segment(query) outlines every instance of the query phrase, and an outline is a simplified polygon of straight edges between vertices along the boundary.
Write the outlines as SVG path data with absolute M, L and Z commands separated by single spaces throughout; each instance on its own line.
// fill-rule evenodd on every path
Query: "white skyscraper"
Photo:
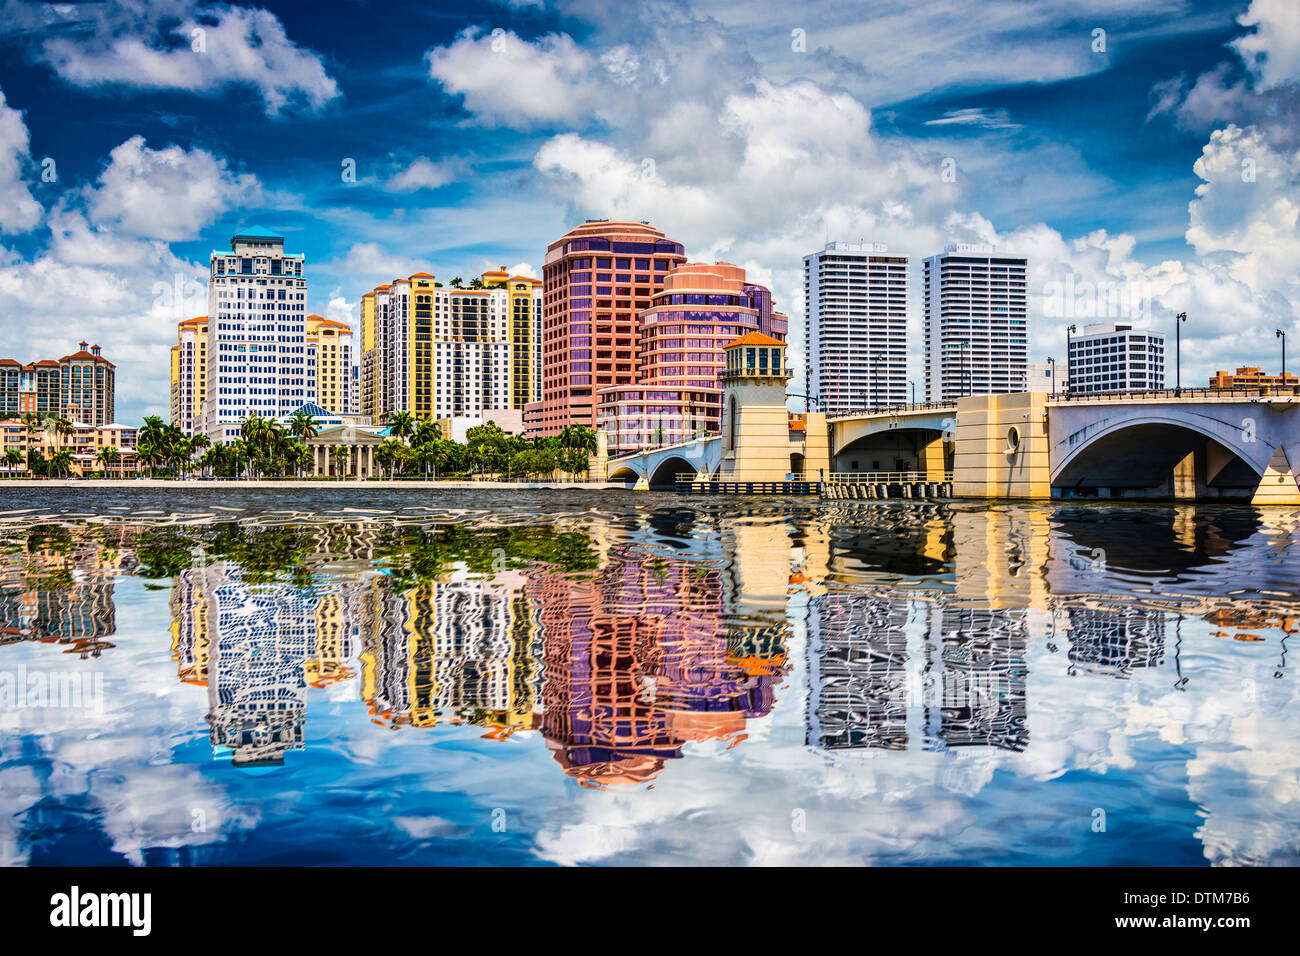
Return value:
M 925 258 L 923 270 L 924 367 L 927 401 L 952 401 L 964 395 L 1007 394 L 1026 390 L 1028 368 L 1027 259 L 1003 254 L 992 246 L 952 245 L 942 254 Z
M 229 442 L 239 437 L 240 423 L 252 413 L 269 419 L 289 414 L 308 401 L 314 401 L 313 372 L 309 369 L 305 334 L 306 294 L 304 255 L 285 255 L 283 237 L 256 226 L 232 237 L 229 253 L 216 251 L 211 254 L 208 300 L 208 358 L 203 430 L 213 442 Z
M 804 256 L 805 314 L 806 318 L 805 361 L 807 393 L 816 399 L 821 410 L 832 413 L 870 406 L 898 405 L 907 403 L 907 331 L 906 326 L 907 256 L 888 256 L 886 245 L 878 243 L 829 242 L 821 251 Z

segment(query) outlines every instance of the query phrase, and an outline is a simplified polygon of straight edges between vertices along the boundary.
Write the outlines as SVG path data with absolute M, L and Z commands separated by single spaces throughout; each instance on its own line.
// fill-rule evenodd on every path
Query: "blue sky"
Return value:
M 119 419 L 166 411 L 166 357 L 177 319 L 202 312 L 207 253 L 246 223 L 277 227 L 308 260 L 310 310 L 351 321 L 359 295 L 377 283 L 422 268 L 447 278 L 501 265 L 539 269 L 547 242 L 587 216 L 646 218 L 685 244 L 692 258 L 735 261 L 772 286 L 801 343 L 800 258 L 828 238 L 877 240 L 917 261 L 951 241 L 993 242 L 1031 257 L 1032 360 L 1063 356 L 1065 324 L 1094 321 L 1093 300 L 1063 301 L 1062 279 L 1143 303 L 1128 319 L 1166 328 L 1174 311 L 1189 311 L 1183 380 L 1192 382 L 1233 363 L 1277 365 L 1275 327 L 1294 329 L 1297 310 L 1300 18 L 1293 0 L 1216 3 L 1182 0 L 871 4 L 556 0 L 420 5 L 347 2 L 246 5 L 149 0 L 64 7 L 0 0 L 0 354 L 27 359 L 62 354 L 88 336 L 120 365 Z M 919 296 L 913 296 L 914 351 L 919 358 Z M 356 182 L 340 175 L 355 160 Z

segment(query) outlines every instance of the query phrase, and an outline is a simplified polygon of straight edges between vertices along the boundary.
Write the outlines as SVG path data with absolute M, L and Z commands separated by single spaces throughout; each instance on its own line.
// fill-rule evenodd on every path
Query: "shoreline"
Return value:
M 108 488 L 132 490 L 171 489 L 175 490 L 220 489 L 235 491 L 242 489 L 324 490 L 329 489 L 370 490 L 429 490 L 436 489 L 459 490 L 630 490 L 630 484 L 621 482 L 494 482 L 423 480 L 419 479 L 333 480 L 300 479 L 288 480 L 260 480 L 168 479 L 146 478 L 138 479 L 0 479 L 0 488 L 31 489 L 99 489 Z

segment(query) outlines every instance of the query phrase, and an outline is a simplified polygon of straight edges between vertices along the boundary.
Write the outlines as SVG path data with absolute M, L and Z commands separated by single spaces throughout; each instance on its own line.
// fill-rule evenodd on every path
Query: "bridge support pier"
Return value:
M 1280 443 L 1276 448 L 1265 473 L 1252 500 L 1253 505 L 1300 505 L 1300 486 L 1297 481 L 1297 477 L 1283 447 Z
M 957 497 L 1043 499 L 1051 498 L 1049 448 L 1045 392 L 1027 392 L 1014 394 L 964 397 L 958 403 L 954 467 L 954 493 Z

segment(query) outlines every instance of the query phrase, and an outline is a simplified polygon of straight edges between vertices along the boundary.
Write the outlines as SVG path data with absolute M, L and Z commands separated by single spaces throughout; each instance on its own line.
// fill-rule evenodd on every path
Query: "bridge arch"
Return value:
M 1051 484 L 1054 489 L 1137 489 L 1174 491 L 1169 483 L 1173 471 L 1188 455 L 1201 454 L 1203 461 L 1198 463 L 1197 483 L 1222 490 L 1237 489 L 1247 493 L 1255 489 L 1266 470 L 1274 446 L 1263 439 L 1244 441 L 1245 431 L 1227 423 L 1197 415 L 1177 416 L 1142 409 L 1140 414 L 1121 416 L 1097 425 L 1063 453 L 1052 469 Z
M 671 456 L 657 463 L 648 477 L 648 482 L 651 488 L 675 488 L 677 475 L 686 473 L 695 474 L 699 471 L 695 464 L 680 456 Z
M 628 465 L 623 465 L 611 471 L 607 478 L 611 482 L 636 482 L 640 477 L 640 473 L 634 468 Z
M 839 444 L 833 459 L 833 471 L 838 472 L 922 472 L 935 470 L 952 471 L 953 447 L 952 441 L 945 441 L 945 432 L 942 428 L 908 425 L 861 432 L 854 437 Z

